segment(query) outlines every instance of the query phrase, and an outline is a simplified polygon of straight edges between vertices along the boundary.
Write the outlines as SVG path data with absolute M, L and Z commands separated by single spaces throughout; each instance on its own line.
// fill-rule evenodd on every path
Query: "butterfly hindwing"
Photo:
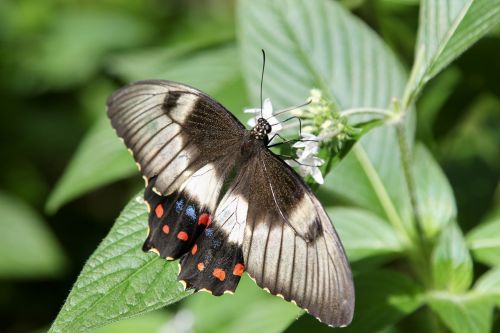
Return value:
M 203 232 L 190 252 L 181 260 L 181 271 L 178 278 L 185 282 L 187 286 L 196 290 L 206 290 L 215 295 L 221 295 L 227 292 L 234 292 L 245 269 L 243 258 L 242 246 L 246 217 L 247 204 L 242 196 L 235 194 L 236 183 L 226 194 L 217 208 L 213 221 Z
M 167 196 L 163 196 L 159 195 L 152 190 L 155 183 L 155 178 L 150 180 L 144 195 L 144 199 L 148 206 L 150 211 L 148 224 L 149 230 L 147 238 L 143 246 L 143 251 L 150 251 L 158 253 L 162 257 L 170 260 L 179 258 L 191 248 L 194 242 L 211 220 L 211 210 L 201 206 L 184 192 L 175 191 Z
M 334 326 L 343 326 L 351 323 L 354 307 L 354 290 L 350 268 L 340 241 L 328 217 L 314 195 L 294 171 L 280 159 L 267 150 L 262 150 L 259 154 L 250 160 L 242 173 L 237 178 L 245 182 L 241 194 L 246 198 L 249 205 L 243 244 L 243 256 L 247 271 L 256 281 L 258 285 L 272 293 L 294 302 L 322 321 Z

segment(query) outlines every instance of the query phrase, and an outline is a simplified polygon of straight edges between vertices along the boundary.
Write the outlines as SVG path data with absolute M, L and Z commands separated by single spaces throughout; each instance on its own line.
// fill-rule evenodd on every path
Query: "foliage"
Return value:
M 53 279 L 70 270 L 66 257 L 81 245 L 73 269 L 80 270 L 81 261 L 92 252 L 58 315 L 50 314 L 41 323 L 53 322 L 49 332 L 177 331 L 222 332 L 238 331 L 289 332 L 332 330 L 312 320 L 298 308 L 260 290 L 249 278 L 243 278 L 235 295 L 214 296 L 185 292 L 177 281 L 178 263 L 164 261 L 140 250 L 146 231 L 147 212 L 140 193 L 135 193 L 105 237 L 109 223 L 100 223 L 101 233 L 89 239 L 84 230 L 92 232 L 95 210 L 107 211 L 96 220 L 110 221 L 124 201 L 142 185 L 132 159 L 112 130 L 104 114 L 105 98 L 118 86 L 134 80 L 156 78 L 188 83 L 216 97 L 245 124 L 244 108 L 260 104 L 261 49 L 266 50 L 267 60 L 262 93 L 278 108 L 302 104 L 312 88 L 318 88 L 352 126 L 376 119 L 376 126 L 368 126 L 340 156 L 328 156 L 330 168 L 317 192 L 344 244 L 354 272 L 356 291 L 355 319 L 345 332 L 494 332 L 500 304 L 500 222 L 498 188 L 500 157 L 500 92 L 494 84 L 499 40 L 500 0 L 412 0 L 400 1 L 262 0 L 216 1 L 212 5 L 180 4 L 151 0 L 139 5 L 135 1 L 63 2 L 15 1 L 0 2 L 0 40 L 10 52 L 0 53 L 1 84 L 7 92 L 4 105 L 25 110 L 29 121 L 20 122 L 10 113 L 2 123 L 0 132 L 19 138 L 16 146 L 5 150 L 17 166 L 3 169 L 2 184 L 10 194 L 0 194 L 0 272 L 4 279 Z M 67 276 L 55 301 L 61 305 L 75 272 Z M 32 149 L 37 162 L 17 152 Z M 41 212 L 43 205 L 50 216 L 40 217 Z M 72 156 L 61 176 L 60 168 Z M 40 176 L 40 168 L 50 176 Z
M 0 277 L 5 278 L 19 277 L 26 278 L 44 276 L 52 276 L 61 273 L 65 260 L 64 256 L 61 252 L 60 246 L 47 228 L 44 221 L 29 207 L 18 199 L 10 196 L 4 193 L 0 192 L 0 252 L 2 256 L 0 263 Z

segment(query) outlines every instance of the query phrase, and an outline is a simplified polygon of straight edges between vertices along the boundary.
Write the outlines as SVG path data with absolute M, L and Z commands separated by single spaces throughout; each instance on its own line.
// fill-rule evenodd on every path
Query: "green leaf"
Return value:
M 347 253 L 350 262 L 354 262 L 373 257 L 383 257 L 390 258 L 402 253 L 403 249 L 403 245 L 397 235 L 387 222 L 372 213 L 361 209 L 338 207 L 328 207 L 327 212 L 331 219 L 342 241 Z
M 167 79 L 184 83 L 192 86 L 209 93 L 214 93 L 227 83 L 239 75 L 238 60 L 235 44 L 216 44 L 206 48 L 194 48 L 189 45 L 180 45 L 176 47 L 163 48 L 138 52 L 114 57 L 112 62 L 110 62 L 110 70 L 127 82 L 149 78 Z
M 391 52 L 369 27 L 335 2 L 323 0 L 318 1 L 296 0 L 255 1 L 241 0 L 239 4 L 239 17 L 241 48 L 244 65 L 244 71 L 252 100 L 258 101 L 260 94 L 260 80 L 262 61 L 261 49 L 266 50 L 266 69 L 263 91 L 265 96 L 271 96 L 274 104 L 280 107 L 286 107 L 304 102 L 309 95 L 310 88 L 319 88 L 342 109 L 358 107 L 375 107 L 388 108 L 392 97 L 401 92 L 401 87 L 397 84 L 405 82 L 402 66 Z
M 146 234 L 148 214 L 141 195 L 137 194 L 124 209 L 110 232 L 87 262 L 71 291 L 63 307 L 51 328 L 49 332 L 83 332 L 122 319 L 153 310 L 178 301 L 190 293 L 183 291 L 182 285 L 177 281 L 178 263 L 164 260 L 152 253 L 146 254 L 141 250 Z
M 17 278 L 34 278 L 52 276 L 60 273 L 65 263 L 65 258 L 62 249 L 53 235 L 44 222 L 33 209 L 18 199 L 1 192 L 0 194 L 0 278 L 4 279 Z
M 437 313 L 440 318 L 453 333 L 490 333 L 493 319 L 493 303 L 490 297 L 475 293 L 459 294 L 452 294 L 441 292 L 437 292 L 431 294 L 428 298 L 428 303 L 432 310 Z
M 119 141 L 111 126 L 107 117 L 103 115 L 90 130 L 80 145 L 61 178 L 50 195 L 46 205 L 46 210 L 53 213 L 60 207 L 67 202 L 97 187 L 110 183 L 115 180 L 129 176 L 137 172 L 137 168 L 134 163 L 133 159 L 124 147 L 123 143 Z
M 498 210 L 492 214 L 483 222 L 469 232 L 466 237 L 468 245 L 475 259 L 485 264 L 492 266 L 500 266 L 500 209 L 496 209 Z
M 41 82 L 37 82 L 39 86 L 55 88 L 59 89 L 78 84 L 91 77 L 99 67 L 105 55 L 110 51 L 140 44 L 150 32 L 149 28 L 146 24 L 131 16 L 117 11 L 109 12 L 78 9 L 80 10 L 65 10 L 55 15 L 51 27 L 44 37 L 38 51 L 36 48 L 26 65 Z
M 442 231 L 432 255 L 432 271 L 435 288 L 449 291 L 453 293 L 460 292 L 467 290 L 471 283 L 473 275 L 472 266 L 472 260 L 465 243 L 462 232 L 456 223 L 452 222 L 445 228 Z
M 414 174 L 416 187 L 417 197 L 419 204 L 419 213 L 423 228 L 428 237 L 432 238 L 447 224 L 456 218 L 456 205 L 452 189 L 445 175 L 428 150 L 422 145 L 417 145 L 414 157 Z
M 356 296 L 355 315 L 352 324 L 341 331 L 343 332 L 375 332 L 397 323 L 401 319 L 414 311 L 422 305 L 423 300 L 420 288 L 411 280 L 407 276 L 395 271 L 383 270 L 379 270 L 355 276 Z
M 245 76 L 251 97 L 257 104 L 260 91 L 261 57 L 260 48 L 266 50 L 266 71 L 263 90 L 264 96 L 270 96 L 276 107 L 286 107 L 302 103 L 308 98 L 310 89 L 319 88 L 340 110 L 364 107 L 389 108 L 392 98 L 401 95 L 406 79 L 402 66 L 390 50 L 374 32 L 335 1 L 281 0 L 272 1 L 262 0 L 240 0 L 238 9 L 240 37 Z M 393 126 L 384 126 L 371 130 L 331 174 L 327 175 L 323 189 L 342 197 L 346 200 L 376 213 L 400 229 L 404 229 L 403 221 L 410 221 L 411 210 L 402 171 Z M 409 142 L 413 142 L 413 118 L 408 116 Z
M 495 268 L 491 269 L 481 276 L 477 281 L 474 287 L 474 290 L 479 293 L 492 297 L 495 301 L 498 307 L 500 307 L 500 266 Z
M 235 332 L 243 333 L 246 332 L 282 332 L 297 318 L 304 312 L 294 305 L 285 301 L 278 297 L 269 294 L 260 288 L 245 274 L 238 286 L 236 293 L 233 295 L 224 295 L 220 297 L 214 297 L 206 293 L 198 293 L 186 300 L 187 302 L 183 308 L 192 312 L 194 321 L 194 327 L 193 331 L 202 333 Z
M 459 56 L 500 22 L 500 0 L 422 0 L 421 4 L 419 29 L 416 47 L 416 60 L 414 66 L 414 78 L 407 88 L 407 92 L 416 96 L 427 82 L 451 62 Z
M 113 323 L 104 327 L 99 328 L 91 331 L 93 333 L 126 333 L 149 332 L 160 332 L 164 327 L 169 325 L 172 321 L 171 315 L 163 311 L 157 311 Z

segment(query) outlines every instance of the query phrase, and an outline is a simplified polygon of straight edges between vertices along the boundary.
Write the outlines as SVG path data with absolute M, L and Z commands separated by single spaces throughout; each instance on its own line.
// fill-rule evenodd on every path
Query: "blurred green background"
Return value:
M 198 1 L 192 0 L 120 0 L 1 0 L 0 5 L 0 263 L 0 332 L 29 332 L 46 329 L 57 314 L 84 263 L 109 230 L 124 205 L 142 185 L 142 181 L 128 163 L 122 173 L 135 175 L 79 197 L 77 193 L 64 196 L 53 192 L 57 183 L 85 135 L 103 115 L 107 96 L 117 87 L 133 80 L 154 78 L 171 79 L 178 78 L 212 94 L 236 114 L 249 105 L 239 66 L 235 27 L 234 2 L 227 0 Z M 426 87 L 418 106 L 420 111 L 417 137 L 428 146 L 443 168 L 453 187 L 457 201 L 460 225 L 466 230 L 472 228 L 487 212 L 500 205 L 499 181 L 500 169 L 500 42 L 500 33 L 498 29 L 474 46 Z M 370 26 L 386 41 L 408 69 L 412 63 L 418 18 L 418 0 L 346 0 L 340 2 Z M 117 332 L 145 331 L 166 323 L 176 326 L 167 310 L 115 328 Z M 211 72 L 220 67 L 215 78 L 203 72 L 209 67 Z M 289 329 L 296 330 L 308 318 L 302 318 Z M 114 328 L 105 328 L 102 332 L 112 332 Z M 182 308 L 182 302 L 174 306 Z

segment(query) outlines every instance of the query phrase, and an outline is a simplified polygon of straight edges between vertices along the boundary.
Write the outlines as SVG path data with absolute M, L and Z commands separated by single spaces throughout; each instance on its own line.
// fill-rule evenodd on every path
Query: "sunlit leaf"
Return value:
M 91 331 L 91 333 L 126 333 L 149 332 L 158 332 L 162 329 L 169 324 L 172 319 L 170 314 L 164 311 L 157 311 L 113 323 L 104 327 L 99 328 Z
M 495 268 L 491 269 L 481 276 L 477 281 L 474 287 L 474 291 L 484 294 L 486 296 L 492 297 L 495 301 L 498 307 L 500 307 L 500 266 Z
M 422 0 L 421 2 L 418 38 L 416 46 L 416 58 L 421 60 L 416 62 L 417 66 L 415 79 L 409 89 L 415 94 L 419 92 L 426 83 L 452 61 L 459 56 L 500 22 L 500 0 Z
M 140 195 L 136 195 L 124 209 L 110 232 L 86 263 L 63 307 L 51 328 L 49 332 L 83 332 L 122 319 L 159 308 L 178 301 L 190 293 L 183 291 L 182 285 L 177 281 L 178 263 L 174 261 L 166 261 L 154 254 L 146 254 L 141 250 L 146 234 L 148 213 Z
M 417 197 L 419 203 L 420 217 L 423 228 L 428 237 L 434 237 L 445 225 L 456 217 L 456 205 L 452 189 L 445 175 L 428 150 L 422 145 L 417 145 L 414 157 L 414 168 Z
M 493 303 L 490 297 L 480 294 L 475 293 L 461 294 L 452 294 L 441 292 L 431 294 L 428 298 L 428 303 L 432 310 L 437 313 L 440 318 L 453 333 L 487 333 L 491 332 L 492 321 L 493 317 Z
M 406 79 L 402 66 L 390 50 L 370 28 L 334 1 L 280 0 L 275 1 L 259 0 L 240 0 L 239 5 L 239 34 L 245 74 L 250 95 L 256 103 L 259 97 L 262 59 L 260 49 L 266 50 L 266 68 L 263 91 L 265 97 L 269 96 L 278 108 L 301 104 L 306 100 L 311 88 L 319 88 L 341 109 L 365 107 L 388 108 L 393 97 L 401 95 Z M 405 221 L 409 221 L 410 208 L 393 127 L 385 126 L 373 130 L 361 140 L 361 145 L 356 145 L 353 150 L 327 177 L 323 189 L 334 193 L 377 214 L 403 229 Z M 408 141 L 412 142 L 412 121 L 409 117 Z M 323 202 L 328 205 L 333 202 Z
M 32 278 L 52 276 L 60 273 L 65 263 L 65 259 L 62 249 L 43 220 L 37 214 L 33 209 L 18 199 L 0 192 L 0 276 L 2 279 L 19 278 Z
M 490 266 L 500 266 L 500 209 L 492 214 L 483 222 L 469 232 L 466 237 L 468 245 L 475 259 Z
M 452 222 L 445 228 L 442 231 L 432 255 L 432 270 L 435 287 L 438 289 L 447 290 L 451 292 L 462 292 L 468 289 L 472 281 L 473 274 L 472 267 L 472 260 L 464 240 L 462 232 L 456 223 Z
M 328 207 L 327 212 L 331 219 L 341 239 L 346 250 L 350 262 L 354 262 L 372 257 L 385 257 L 390 258 L 401 253 L 403 249 L 402 243 L 395 232 L 390 226 L 388 222 L 381 219 L 376 215 L 365 210 L 353 208 Z

